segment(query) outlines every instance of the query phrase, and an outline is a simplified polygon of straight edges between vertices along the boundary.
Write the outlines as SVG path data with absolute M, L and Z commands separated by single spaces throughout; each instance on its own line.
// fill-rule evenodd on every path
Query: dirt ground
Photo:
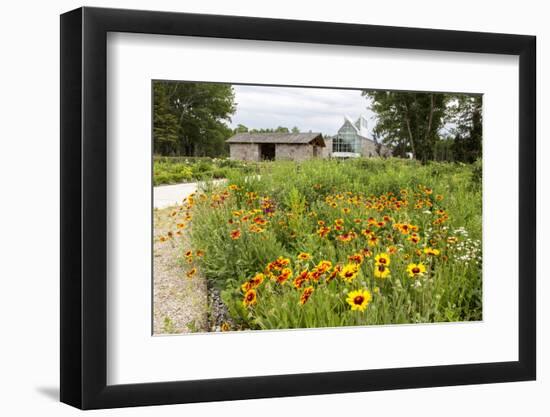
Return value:
M 201 331 L 208 331 L 208 301 L 206 281 L 197 273 L 189 279 L 187 272 L 193 267 L 185 262 L 184 253 L 188 249 L 184 230 L 179 231 L 182 236 L 178 235 L 177 222 L 178 216 L 170 215 L 177 211 L 172 207 L 154 210 L 154 265 L 153 269 L 154 281 L 153 291 L 154 295 L 153 311 L 154 317 L 154 334 L 174 334 Z M 170 231 L 173 237 L 168 237 Z M 166 238 L 165 242 L 160 240 Z

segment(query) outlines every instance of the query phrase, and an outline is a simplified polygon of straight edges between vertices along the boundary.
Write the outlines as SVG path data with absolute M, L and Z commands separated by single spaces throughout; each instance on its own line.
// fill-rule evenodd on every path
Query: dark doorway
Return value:
M 263 160 L 274 160 L 275 158 L 275 144 L 261 144 L 260 147 L 260 159 Z

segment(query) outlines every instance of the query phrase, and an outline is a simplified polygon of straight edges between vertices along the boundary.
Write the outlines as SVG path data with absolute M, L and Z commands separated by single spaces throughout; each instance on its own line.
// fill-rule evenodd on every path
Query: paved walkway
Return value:
M 154 208 L 163 208 L 176 205 L 181 204 L 183 200 L 192 193 L 196 191 L 200 183 L 198 181 L 193 183 L 189 183 L 169 185 L 165 185 L 154 187 L 154 191 L 153 195 L 154 201 Z M 214 183 L 226 182 L 224 178 L 219 180 L 214 180 Z

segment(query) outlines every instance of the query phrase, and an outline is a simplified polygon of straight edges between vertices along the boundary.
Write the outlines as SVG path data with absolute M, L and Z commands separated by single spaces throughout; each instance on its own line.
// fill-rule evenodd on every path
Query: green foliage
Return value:
M 472 164 L 472 183 L 477 187 L 481 188 L 482 184 L 482 161 L 483 160 L 479 159 Z
M 165 316 L 163 322 L 163 333 L 172 334 L 177 333 L 177 331 L 173 322 L 168 316 Z
M 402 92 L 384 91 L 364 91 L 363 94 L 372 100 L 372 110 L 376 113 L 377 121 L 375 132 L 381 136 L 383 143 L 392 148 L 394 156 L 405 156 L 407 152 L 412 152 L 413 156 L 423 162 L 434 159 L 434 150 L 440 128 L 443 126 L 448 99 L 447 95 L 439 93 Z
M 295 126 L 291 129 L 283 126 L 279 126 L 276 128 L 255 128 L 249 129 L 246 125 L 239 124 L 233 131 L 234 134 L 241 133 L 296 133 L 300 133 L 299 128 Z
M 471 163 L 481 156 L 482 132 L 482 95 L 474 95 L 438 93 L 406 92 L 378 91 L 364 91 L 362 94 L 372 101 L 371 108 L 376 114 L 377 123 L 373 132 L 374 136 L 379 138 L 387 146 L 391 148 L 394 156 L 404 157 L 409 152 L 413 153 L 414 158 L 424 162 L 431 160 L 459 161 Z M 444 128 L 450 129 L 450 134 L 443 135 Z
M 455 135 L 453 141 L 453 150 L 456 160 L 471 163 L 482 156 L 482 96 L 458 95 L 452 102 L 451 107 L 450 121 L 454 127 L 452 131 Z
M 283 161 L 260 163 L 254 176 L 236 169 L 230 172 L 228 185 L 213 187 L 195 199 L 190 239 L 194 248 L 204 250 L 206 254 L 200 261 L 201 273 L 219 289 L 233 319 L 241 328 L 262 329 L 473 320 L 481 320 L 481 183 L 476 180 L 479 166 L 459 163 L 420 162 L 398 159 L 357 159 L 344 161 L 328 160 L 313 160 L 302 163 Z M 291 280 L 306 268 L 311 272 L 320 261 L 329 260 L 333 265 L 349 263 L 348 256 L 360 252 L 369 247 L 373 255 L 364 258 L 357 276 L 350 284 L 339 278 L 326 282 L 326 276 L 311 284 L 316 288 L 306 304 L 299 303 L 303 288 L 296 290 Z M 408 205 L 402 210 L 376 210 L 363 205 L 349 203 L 350 199 L 357 198 L 364 202 L 384 196 L 402 196 L 402 190 L 407 190 Z M 370 246 L 361 232 L 369 216 L 380 220 L 384 214 L 393 219 L 378 232 L 382 240 L 390 233 L 395 241 Z M 288 258 L 293 277 L 282 285 L 267 277 L 266 266 L 280 257 Z M 397 248 L 396 254 L 391 256 L 391 275 L 384 279 L 374 277 L 374 255 L 387 251 L 391 244 Z M 244 306 L 242 285 L 258 273 L 266 273 L 264 283 L 257 288 L 257 304 Z M 346 298 L 348 292 L 365 288 L 372 293 L 372 301 L 364 312 L 351 310 Z M 390 224 L 407 222 L 418 226 L 421 243 L 411 243 L 407 236 L 396 232 Z M 409 262 L 425 262 L 428 271 L 422 279 L 411 279 L 407 273 Z M 321 238 L 318 233 L 320 220 L 333 228 L 339 218 L 343 220 L 343 231 L 336 233 L 334 228 L 327 237 Z M 415 250 L 430 246 L 440 250 L 440 255 L 433 259 Z M 354 230 L 357 236 L 349 242 L 339 241 L 338 234 Z M 438 219 L 437 210 L 442 210 L 449 215 L 441 224 L 433 222 Z M 296 259 L 300 251 L 312 254 L 310 261 Z M 419 198 L 432 204 L 414 207 Z M 230 233 L 237 230 L 241 233 L 238 238 L 232 238 Z M 449 238 L 458 240 L 456 244 L 447 243 Z
M 155 83 L 154 88 L 153 124 L 153 131 L 155 151 L 164 154 L 168 154 L 178 147 L 178 138 L 179 126 L 177 117 L 173 114 L 170 101 L 165 84 Z
M 232 170 L 237 170 L 241 172 L 248 173 L 254 172 L 256 165 L 255 163 L 231 160 L 227 158 L 191 157 L 154 157 L 153 182 L 154 186 L 165 184 L 171 184 L 198 181 L 202 180 L 226 178 Z
M 153 81 L 153 127 L 154 153 L 164 155 L 215 156 L 227 155 L 228 150 L 225 140 L 231 136 L 232 130 L 226 125 L 235 111 L 233 86 L 226 84 L 161 81 Z

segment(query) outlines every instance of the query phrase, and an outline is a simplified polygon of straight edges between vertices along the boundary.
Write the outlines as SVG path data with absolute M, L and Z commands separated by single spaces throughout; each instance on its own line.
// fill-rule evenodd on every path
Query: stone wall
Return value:
M 275 160 L 289 160 L 302 161 L 315 157 L 314 146 L 307 144 L 275 144 Z M 252 161 L 260 161 L 260 145 L 256 144 L 248 144 L 232 143 L 230 146 L 230 158 L 235 160 Z M 332 142 L 329 148 L 328 144 L 326 147 L 316 147 L 316 157 L 325 158 L 331 154 Z
M 368 140 L 363 140 L 361 153 L 363 157 L 377 157 L 381 156 L 383 157 L 387 157 L 391 156 L 391 153 L 387 147 L 382 145 L 380 148 L 380 156 L 377 151 L 377 146 L 375 142 Z
M 392 154 L 391 150 L 387 147 L 383 145 L 382 145 L 380 150 L 381 156 L 386 157 L 391 157 L 392 155 Z
M 374 157 L 378 156 L 376 145 L 373 141 L 367 140 L 363 140 L 362 143 L 362 148 L 361 152 L 362 156 L 367 157 Z
M 234 143 L 230 145 L 230 158 L 235 160 L 254 161 L 260 161 L 260 152 L 258 144 L 246 144 Z
M 276 144 L 275 159 L 278 160 L 289 160 L 302 161 L 313 157 L 313 146 L 311 145 L 280 144 Z
M 327 158 L 331 156 L 332 152 L 333 141 L 332 137 L 326 137 L 324 138 L 325 146 L 324 148 L 321 148 L 320 156 L 323 158 Z

